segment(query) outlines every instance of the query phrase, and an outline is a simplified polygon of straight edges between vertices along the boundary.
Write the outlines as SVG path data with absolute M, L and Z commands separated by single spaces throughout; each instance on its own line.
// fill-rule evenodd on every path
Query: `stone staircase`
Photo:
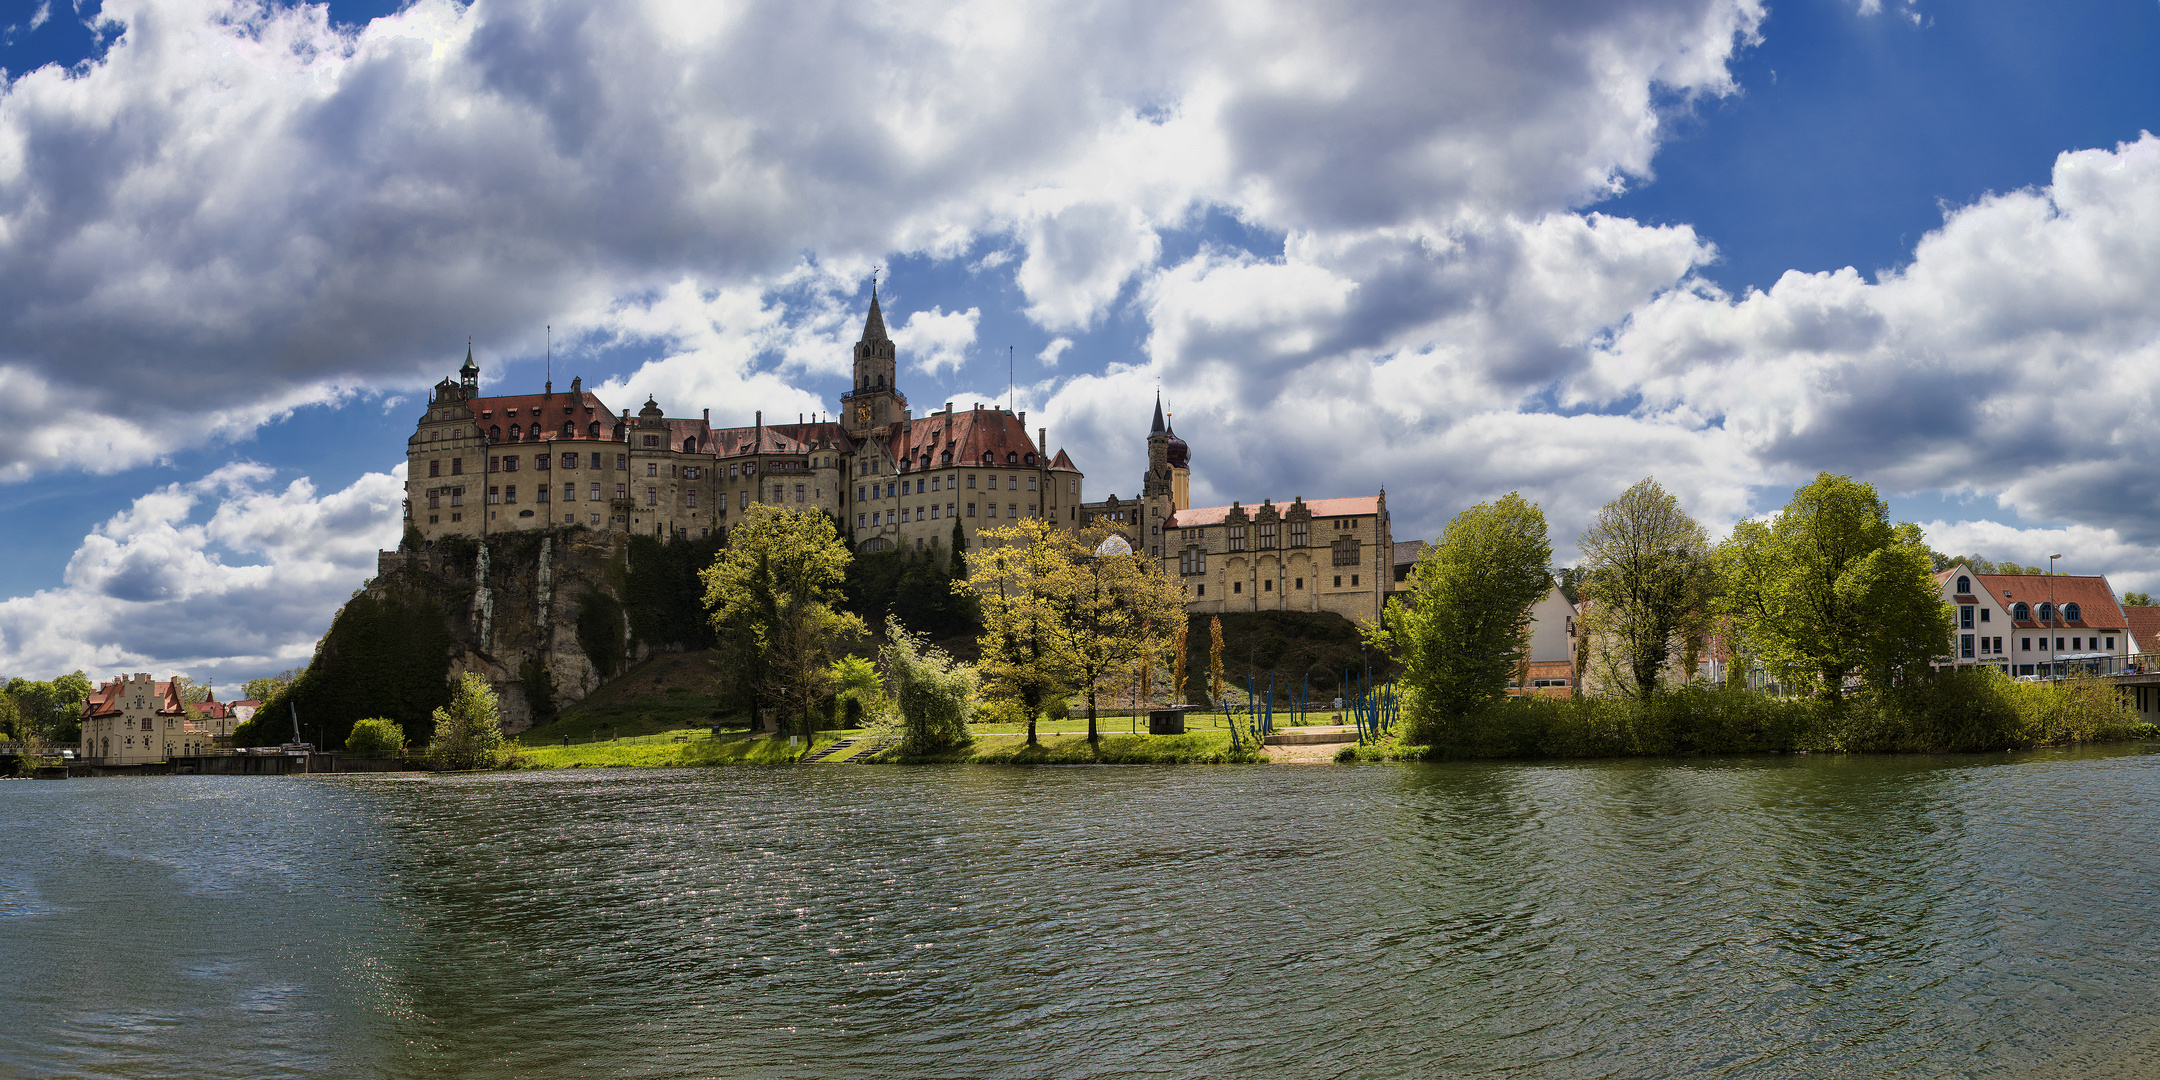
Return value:
M 851 737 L 842 739 L 828 746 L 823 749 L 800 760 L 798 764 L 804 765 L 818 763 L 852 747 L 861 740 L 857 737 Z
M 1263 739 L 1264 745 L 1273 746 L 1304 745 L 1337 743 L 1344 744 L 1357 742 L 1357 732 L 1354 726 L 1322 726 L 1316 727 L 1287 728 L 1268 735 Z

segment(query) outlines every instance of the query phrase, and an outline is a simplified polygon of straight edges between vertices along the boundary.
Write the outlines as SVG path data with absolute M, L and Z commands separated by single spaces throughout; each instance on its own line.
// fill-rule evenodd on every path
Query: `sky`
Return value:
M 1939 549 L 2109 576 L 2118 590 L 2160 588 L 2160 137 L 2160 0 L 2069 5 L 2012 0 L 1631 0 L 1280 2 L 493 2 L 262 3 L 233 0 L 6 0 L 0 12 L 0 451 L 0 675 L 178 673 L 224 685 L 297 665 L 399 532 L 403 447 L 431 387 L 474 349 L 486 388 L 512 393 L 577 376 L 620 409 L 654 395 L 670 413 L 729 423 L 833 410 L 876 272 L 914 407 L 1011 402 L 1085 469 L 1090 497 L 1137 494 L 1155 393 L 1192 447 L 1196 503 L 1387 493 L 1397 538 L 1432 537 L 1463 508 L 1517 490 L 1544 507 L 1562 564 L 1591 514 L 1634 481 L 1653 476 L 1715 533 L 1778 508 L 1820 469 L 1870 482 Z

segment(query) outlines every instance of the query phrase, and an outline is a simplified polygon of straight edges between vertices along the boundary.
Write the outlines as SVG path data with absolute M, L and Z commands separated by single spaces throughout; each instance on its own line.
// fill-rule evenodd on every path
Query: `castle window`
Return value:
M 561 467 L 565 469 L 574 469 L 578 468 L 579 462 L 579 455 L 576 453 L 566 453 L 561 456 Z
M 488 471 L 492 473 L 501 471 L 501 457 L 489 457 Z
M 695 510 L 697 506 L 697 494 L 694 490 L 687 493 L 687 505 L 689 509 Z
M 1303 587 L 1303 577 L 1294 578 L 1295 583 L 1293 587 L 1297 590 L 1302 591 Z
M 616 454 L 614 468 L 619 471 L 627 470 L 627 454 Z
M 463 487 L 454 487 L 450 489 L 451 505 L 453 508 L 462 506 L 463 492 Z M 453 521 L 459 520 L 459 515 L 453 515 Z
M 695 449 L 695 438 L 690 439 L 685 439 L 682 449 L 683 453 L 692 453 Z
M 462 475 L 462 458 L 453 458 L 451 461 L 451 467 L 450 472 L 452 476 Z
M 1233 594 L 1242 594 L 1242 581 L 1235 581 L 1233 584 Z
M 501 441 L 501 432 L 500 427 L 491 425 L 489 429 L 489 439 L 492 443 Z
M 602 497 L 601 485 L 596 482 L 589 485 L 589 497 L 590 501 L 601 501 Z
M 542 470 L 547 470 L 550 466 L 552 462 L 552 455 L 546 454 L 537 454 L 535 457 L 535 468 Z
M 739 493 L 739 509 L 747 509 L 750 503 L 750 493 L 746 490 Z
M 805 485 L 801 484 L 794 485 L 795 497 L 795 501 L 800 503 L 805 501 Z
M 615 491 L 614 498 L 617 500 L 627 499 L 627 485 L 623 483 L 619 483 L 615 485 Z
M 436 477 L 440 476 L 440 459 L 429 461 L 429 471 L 428 475 L 431 477 Z
M 562 501 L 575 501 L 576 497 L 575 493 L 576 489 L 575 483 L 564 483 L 563 488 Z
M 1276 547 L 1277 531 L 1277 523 L 1270 521 L 1263 521 L 1258 525 L 1259 537 L 1259 549 L 1272 549 Z
M 428 509 L 433 510 L 440 509 L 440 497 L 437 489 L 429 489 L 427 497 L 428 501 Z
M 551 488 L 546 485 L 537 485 L 536 501 L 541 502 L 548 502 L 550 496 Z
M 1272 587 L 1273 583 L 1272 579 L 1263 579 L 1262 583 L 1263 587 L 1263 591 L 1272 591 Z
M 1290 546 L 1295 547 L 1303 547 L 1308 545 L 1308 521 L 1291 521 L 1290 526 Z
M 647 475 L 650 477 L 657 477 L 657 462 L 648 461 Z
M 1017 519 L 1019 516 L 1017 503 L 1008 504 L 1008 518 Z
M 977 487 L 975 474 L 967 474 L 966 481 L 966 487 L 969 489 L 974 489 Z
M 858 513 L 858 528 L 868 527 L 867 514 Z
M 570 422 L 566 422 L 562 425 L 561 432 L 561 437 L 567 439 L 575 437 L 575 424 Z
M 1243 525 L 1229 525 L 1228 530 L 1228 550 L 1235 551 L 1242 551 L 1246 550 L 1247 537 L 1246 533 L 1247 527 Z
M 503 471 L 507 472 L 518 471 L 519 460 L 518 456 L 505 456 L 503 460 Z
M 588 425 L 588 437 L 594 439 L 600 438 L 600 426 L 598 422 L 594 421 Z
M 1332 544 L 1334 566 L 1355 566 L 1361 564 L 1360 542 L 1357 538 L 1346 537 Z
M 515 485 L 509 485 L 504 488 L 504 504 L 516 504 L 516 489 Z
M 493 486 L 488 487 L 488 503 L 492 505 L 500 502 L 500 491 L 499 487 Z
M 649 486 L 646 490 L 647 499 L 646 504 L 648 507 L 657 505 L 657 488 Z
M 966 504 L 966 516 L 971 517 L 976 517 L 976 504 L 972 502 Z
M 521 433 L 520 425 L 514 423 L 510 426 L 509 433 L 509 439 L 512 443 L 521 441 Z
M 1036 477 L 1030 476 L 1027 481 L 1027 490 L 1034 491 L 1037 489 L 1036 484 Z

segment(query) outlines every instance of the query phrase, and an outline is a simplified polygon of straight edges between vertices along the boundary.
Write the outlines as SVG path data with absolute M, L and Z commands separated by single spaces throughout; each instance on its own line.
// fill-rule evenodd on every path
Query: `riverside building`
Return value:
M 619 413 L 573 378 L 568 392 L 483 396 L 471 350 L 456 378 L 438 383 L 409 443 L 405 520 L 426 541 L 449 536 L 480 537 L 521 530 L 578 527 L 643 535 L 708 537 L 738 521 L 754 502 L 830 514 L 858 552 L 949 544 L 956 521 L 969 548 L 978 532 L 1031 516 L 1078 528 L 1084 477 L 1062 450 L 1050 453 L 1046 428 L 1029 435 L 1025 412 L 951 406 L 917 418 L 896 383 L 897 357 L 874 290 L 862 337 L 854 346 L 853 386 L 840 397 L 838 421 L 798 417 L 797 423 L 766 423 L 761 411 L 750 426 L 714 428 L 708 408 L 696 419 L 671 417 L 650 397 L 634 415 Z
M 1265 497 L 1259 505 L 1190 506 L 1190 448 L 1167 423 L 1158 398 L 1147 443 L 1149 463 L 1139 498 L 1127 501 L 1115 497 L 1083 507 L 1082 519 L 1120 531 L 1136 550 L 1160 560 L 1165 575 L 1183 586 L 1187 612 L 1195 614 L 1272 610 L 1337 613 L 1353 621 L 1377 621 L 1391 588 L 1395 553 L 1384 488 L 1375 495 L 1306 500 L 1299 496 L 1284 504 Z
M 189 756 L 209 751 L 214 741 L 229 737 L 236 722 L 230 709 L 212 700 L 197 706 L 198 716 L 192 716 L 173 680 L 156 681 L 146 672 L 107 681 L 85 700 L 80 719 L 80 756 L 89 763 L 104 765 L 126 765 L 162 762 L 173 756 Z

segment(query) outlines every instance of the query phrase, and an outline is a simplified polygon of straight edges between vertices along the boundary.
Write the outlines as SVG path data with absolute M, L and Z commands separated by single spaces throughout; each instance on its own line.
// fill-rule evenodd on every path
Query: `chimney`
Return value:
M 1023 411 L 1018 412 L 1017 416 L 1021 427 L 1024 433 L 1027 413 L 1023 409 Z
M 571 386 L 571 390 L 573 394 L 581 393 L 582 387 L 582 380 L 580 375 L 573 378 Z
M 710 409 L 706 407 L 703 411 L 703 419 L 705 424 L 709 429 L 710 423 Z
M 549 380 L 544 383 L 544 398 L 552 398 L 552 381 Z
M 1047 428 L 1039 428 L 1039 444 L 1038 451 L 1044 460 L 1045 465 L 1047 465 L 1048 454 L 1047 449 Z
M 944 411 L 949 415 L 953 410 L 953 402 L 949 401 L 945 405 Z

